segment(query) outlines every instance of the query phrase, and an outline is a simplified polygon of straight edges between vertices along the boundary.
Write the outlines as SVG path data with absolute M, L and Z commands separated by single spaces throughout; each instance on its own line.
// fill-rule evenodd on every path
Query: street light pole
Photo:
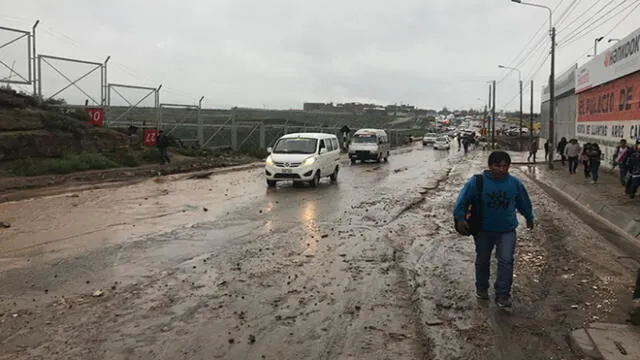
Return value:
M 598 55 L 597 54 L 597 46 L 598 42 L 599 42 L 604 39 L 604 35 L 603 37 L 599 37 L 594 39 L 594 56 Z
M 492 86 L 492 90 L 493 94 L 492 99 L 492 118 L 490 126 L 491 126 L 492 149 L 495 149 L 495 133 L 496 111 L 496 82 L 494 79 Z
M 531 80 L 530 93 L 531 93 L 530 108 L 530 118 L 529 135 L 530 139 L 533 139 L 533 131 L 534 113 L 533 115 L 534 107 L 533 103 L 534 101 L 534 94 L 533 90 L 534 90 L 533 84 L 533 80 Z
M 502 65 L 498 65 L 499 68 L 509 69 L 510 70 L 516 71 L 518 72 L 519 80 L 519 85 L 520 107 L 520 111 L 519 130 L 519 135 L 522 136 L 523 116 L 523 89 L 522 74 L 520 70 L 516 68 Z
M 552 9 L 546 6 L 532 3 L 527 3 L 520 0 L 510 0 L 513 2 L 534 7 L 545 8 L 549 13 L 549 23 L 551 42 L 551 66 L 549 80 L 550 103 L 549 110 L 549 138 L 551 141 L 549 147 L 550 154 L 554 154 L 554 128 L 555 106 L 555 51 L 556 43 L 555 39 L 556 35 L 556 30 L 553 25 L 552 16 Z M 548 165 L 549 169 L 553 169 L 553 155 L 549 156 Z

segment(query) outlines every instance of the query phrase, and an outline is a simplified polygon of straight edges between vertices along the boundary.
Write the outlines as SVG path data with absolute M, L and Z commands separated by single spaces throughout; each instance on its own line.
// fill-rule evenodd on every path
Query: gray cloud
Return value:
M 425 107 L 479 108 L 487 94 L 487 81 L 501 78 L 507 73 L 496 66 L 501 63 L 508 64 L 520 51 L 546 18 L 545 11 L 502 1 L 445 1 L 407 0 L 395 2 L 368 0 L 309 2 L 294 0 L 219 0 L 215 1 L 193 0 L 188 2 L 125 0 L 104 2 L 80 0 L 56 1 L 35 0 L 14 3 L 0 18 L 4 26 L 29 28 L 36 19 L 42 20 L 37 42 L 42 53 L 100 61 L 110 54 L 109 81 L 154 86 L 163 84 L 162 101 L 192 103 L 204 94 L 206 106 L 245 106 L 281 108 L 300 108 L 303 101 L 373 101 L 382 103 L 403 102 Z M 589 35 L 571 45 L 558 49 L 557 67 L 559 72 L 568 67 L 593 46 L 593 37 Z M 513 74 L 498 86 L 498 106 L 503 105 L 517 93 L 517 76 Z M 571 20 L 596 0 L 588 0 L 580 3 L 559 26 L 559 39 L 572 33 Z M 531 55 L 521 66 L 526 81 L 545 57 L 546 45 Z M 537 109 L 540 89 L 548 74 L 548 60 L 534 77 L 535 105 Z M 6 62 L 20 57 L 20 49 L 2 49 L 0 59 Z M 633 30 L 632 21 L 626 21 L 610 36 L 621 37 Z M 71 90 L 62 94 L 72 101 L 83 101 L 81 95 Z M 593 33 L 609 31 L 617 21 L 612 21 Z M 63 86 L 62 81 L 49 76 L 48 81 Z M 515 110 L 518 102 L 513 100 L 507 107 Z M 559 1 L 550 1 L 550 6 L 555 6 Z M 569 4 L 562 4 L 559 13 Z M 528 93 L 524 104 L 528 108 Z

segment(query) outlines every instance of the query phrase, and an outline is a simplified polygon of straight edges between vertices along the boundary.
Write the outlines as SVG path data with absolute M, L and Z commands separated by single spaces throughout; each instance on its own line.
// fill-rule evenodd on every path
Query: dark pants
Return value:
M 629 195 L 635 195 L 637 191 L 640 186 L 640 177 L 630 177 L 626 185 L 625 192 Z
M 531 158 L 533 158 L 533 162 L 535 165 L 536 161 L 536 152 L 530 152 L 528 158 L 528 162 L 531 162 Z
M 621 184 L 624 185 L 626 184 L 626 177 L 628 172 L 628 168 L 625 166 L 620 166 L 619 169 L 619 179 Z
M 166 147 L 161 147 L 157 148 L 159 149 L 161 159 L 161 163 L 164 164 L 165 162 L 169 162 L 170 164 L 170 159 L 168 155 L 168 148 Z
M 590 162 L 589 160 L 590 166 L 591 177 L 594 182 L 598 180 L 599 176 L 599 173 L 600 161 L 595 161 L 591 160 Z
M 632 299 L 640 299 L 640 269 L 638 269 L 638 272 L 635 287 Z
M 570 156 L 572 157 L 568 157 L 569 167 L 569 171 L 571 174 L 575 174 L 578 166 L 579 158 L 578 156 Z
M 561 154 L 561 160 L 562 166 L 564 166 L 566 161 L 566 156 L 563 154 Z
M 584 160 L 582 161 L 584 168 L 584 175 L 586 179 L 590 178 L 590 167 L 589 162 L 588 160 Z
M 511 294 L 511 289 L 513 281 L 514 260 L 514 256 L 516 241 L 516 232 L 514 231 L 503 233 L 481 231 L 478 235 L 474 236 L 474 240 L 476 249 L 475 271 L 476 281 L 476 286 L 478 290 L 489 290 L 489 285 L 491 261 L 491 256 L 494 246 L 496 249 L 495 255 L 498 262 L 497 274 L 494 286 L 496 297 L 509 298 Z

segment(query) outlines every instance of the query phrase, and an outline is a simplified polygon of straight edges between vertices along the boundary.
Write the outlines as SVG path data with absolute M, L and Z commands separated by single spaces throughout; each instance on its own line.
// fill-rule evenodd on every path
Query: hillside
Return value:
M 0 178 L 5 178 L 1 181 L 0 191 L 10 188 L 20 188 L 19 178 L 53 174 L 61 175 L 90 170 L 103 170 L 119 168 L 130 168 L 156 166 L 164 173 L 169 173 L 213 167 L 233 165 L 255 161 L 253 157 L 227 153 L 197 153 L 191 149 L 171 149 L 172 164 L 161 166 L 157 149 L 141 147 L 141 134 L 130 135 L 122 131 L 94 126 L 87 123 L 87 116 L 82 109 L 71 110 L 49 105 L 39 105 L 35 99 L 5 88 L 0 90 Z M 96 173 L 96 179 L 104 178 L 104 174 Z M 157 174 L 159 171 L 146 171 L 150 174 Z

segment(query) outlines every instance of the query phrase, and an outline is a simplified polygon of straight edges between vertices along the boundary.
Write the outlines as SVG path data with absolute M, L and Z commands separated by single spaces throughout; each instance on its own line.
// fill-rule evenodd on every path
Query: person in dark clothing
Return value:
M 582 162 L 584 174 L 585 179 L 589 179 L 591 176 L 590 170 L 589 159 L 587 152 L 589 151 L 591 145 L 590 143 L 586 143 L 583 148 L 580 157 L 581 162 Z
M 591 183 L 594 184 L 598 181 L 599 175 L 599 168 L 601 163 L 602 153 L 597 143 L 592 143 L 589 150 L 587 153 L 589 160 L 590 169 L 591 175 Z
M 561 160 L 562 166 L 564 166 L 567 159 L 566 158 L 565 153 L 565 149 L 568 143 L 567 139 L 564 137 L 563 136 L 557 146 L 557 151 L 560 155 L 561 156 Z
M 548 160 L 549 154 L 549 150 L 551 141 L 548 138 L 547 140 L 544 144 L 545 160 L 546 161 Z
M 626 181 L 628 170 L 628 166 L 627 162 L 632 149 L 629 148 L 625 139 L 622 139 L 617 147 L 613 156 L 613 169 L 617 166 L 619 167 L 619 179 L 622 186 L 626 186 Z
M 458 151 L 460 150 L 461 146 L 462 137 L 462 133 L 458 133 L 457 136 Z
M 172 162 L 171 161 L 168 155 L 169 140 L 162 130 L 160 130 L 159 133 L 157 141 L 157 146 L 159 150 L 162 164 L 168 163 Z
M 464 148 L 464 154 L 466 155 L 468 153 L 469 147 L 471 143 L 469 136 L 464 136 L 462 140 L 463 150 Z
M 636 142 L 634 151 L 630 153 L 627 159 L 626 164 L 630 177 L 626 183 L 625 192 L 630 198 L 634 198 L 638 189 L 640 186 L 640 138 Z
M 640 269 L 638 269 L 638 273 L 637 275 L 635 287 L 632 297 L 632 302 L 631 323 L 634 325 L 640 325 Z
M 534 140 L 530 143 L 529 150 L 528 162 L 531 162 L 531 158 L 533 158 L 533 164 L 536 164 L 536 156 L 538 149 L 538 144 L 537 140 Z
M 473 235 L 476 249 L 475 271 L 476 285 L 476 296 L 482 300 L 489 300 L 489 285 L 492 253 L 495 246 L 498 263 L 496 280 L 494 285 L 496 305 L 500 308 L 511 308 L 511 291 L 513 280 L 514 258 L 516 243 L 516 229 L 518 225 L 517 211 L 525 217 L 528 229 L 534 228 L 534 215 L 531 201 L 526 189 L 519 179 L 509 174 L 509 168 L 511 161 L 509 154 L 503 151 L 495 151 L 490 154 L 488 161 L 489 169 L 482 172 L 482 192 L 477 195 L 477 176 L 473 176 L 464 186 L 457 197 L 453 212 L 456 228 L 462 233 L 468 233 L 470 229 L 466 219 L 467 206 L 471 203 L 478 204 L 481 210 L 479 231 Z

